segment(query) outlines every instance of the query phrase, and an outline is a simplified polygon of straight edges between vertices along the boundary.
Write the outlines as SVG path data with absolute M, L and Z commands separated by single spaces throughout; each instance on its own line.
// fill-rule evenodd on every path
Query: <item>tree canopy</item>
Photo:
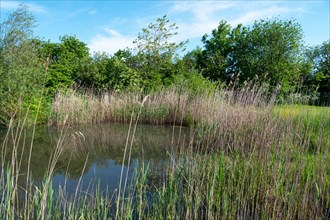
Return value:
M 17 114 L 19 109 L 24 105 L 34 107 L 37 105 L 37 100 L 41 95 L 46 78 L 46 74 L 44 66 L 44 61 L 40 59 L 37 41 L 33 37 L 33 29 L 36 24 L 34 18 L 25 5 L 21 5 L 19 8 L 9 15 L 7 19 L 1 22 L 0 63 L 0 124 L 6 122 Z
M 137 62 L 139 63 L 138 68 L 142 75 L 142 79 L 145 81 L 146 87 L 150 87 L 150 83 L 152 80 L 152 84 L 162 84 L 165 78 L 171 77 L 173 70 L 173 63 L 178 56 L 178 51 L 185 49 L 186 42 L 175 43 L 172 38 L 177 35 L 177 31 L 178 27 L 175 23 L 170 23 L 170 22 L 165 14 L 163 17 L 157 19 L 156 23 L 151 23 L 139 33 L 137 39 L 132 42 L 136 45 L 137 53 Z
M 252 27 L 245 27 L 240 24 L 233 28 L 226 21 L 221 21 L 218 27 L 212 31 L 212 36 L 204 35 L 202 41 L 204 45 L 204 49 L 198 61 L 200 70 L 204 76 L 208 77 L 213 80 L 229 81 L 235 78 L 239 75 L 242 80 L 253 79 L 256 75 L 260 79 L 269 81 L 274 88 L 279 83 L 282 87 L 282 91 L 287 92 L 294 90 L 296 85 L 295 83 L 299 81 L 301 74 L 300 62 L 302 54 L 300 50 L 302 46 L 302 30 L 300 25 L 293 20 L 285 21 L 275 19 L 256 21 Z

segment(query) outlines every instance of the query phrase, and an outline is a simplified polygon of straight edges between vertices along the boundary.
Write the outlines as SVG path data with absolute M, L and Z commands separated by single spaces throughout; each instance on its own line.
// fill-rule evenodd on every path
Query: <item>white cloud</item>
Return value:
M 182 2 L 176 2 L 171 9 L 172 14 L 190 13 L 194 16 L 188 21 L 186 20 L 178 22 L 177 23 L 179 27 L 178 33 L 177 40 L 180 41 L 188 39 L 201 38 L 204 34 L 209 33 L 215 28 L 217 27 L 221 19 L 219 15 L 222 12 L 233 8 L 238 6 L 239 2 L 219 1 L 193 1 L 195 2 L 187 1 Z
M 105 31 L 106 32 L 110 35 L 114 37 L 123 37 L 121 34 L 114 29 L 106 28 Z
M 89 48 L 91 53 L 96 52 L 106 52 L 110 54 L 112 54 L 116 52 L 120 49 L 124 49 L 127 47 L 132 47 L 134 38 L 133 37 L 125 36 L 121 35 L 120 33 L 113 29 L 105 29 L 104 31 L 108 34 L 106 35 L 99 34 L 92 38 L 89 44 L 88 45 Z
M 300 13 L 304 13 L 305 11 L 304 9 L 300 7 L 296 8 L 282 7 L 275 6 L 271 6 L 271 7 L 256 10 L 249 12 L 241 17 L 235 19 L 229 22 L 232 26 L 235 26 L 241 23 L 241 24 L 246 25 L 256 20 L 270 18 L 283 15 L 293 14 Z
M 201 38 L 204 34 L 209 33 L 215 28 L 216 28 L 219 22 L 220 21 L 211 20 L 205 23 L 203 22 L 185 23 L 178 23 L 179 28 L 177 38 L 176 36 L 177 41 L 183 41 L 188 39 Z
M 212 30 L 216 28 L 221 20 L 225 20 L 233 26 L 235 26 L 240 23 L 247 25 L 257 20 L 277 16 L 289 15 L 291 13 L 304 13 L 304 8 L 291 8 L 287 6 L 283 7 L 283 2 L 276 2 L 268 1 L 264 2 L 256 1 L 252 2 L 246 1 L 199 1 L 197 2 L 185 1 L 183 2 L 175 2 L 169 13 L 179 16 L 185 13 L 191 13 L 193 16 L 189 20 L 184 18 L 190 16 L 183 16 L 180 22 L 177 22 L 179 29 L 179 33 L 178 40 L 200 38 L 205 34 L 210 34 Z
M 193 41 L 199 39 L 205 34 L 209 34 L 218 26 L 220 21 L 224 20 L 233 26 L 235 26 L 240 23 L 247 25 L 251 24 L 256 20 L 278 16 L 287 16 L 293 13 L 304 13 L 304 9 L 295 5 L 295 7 L 282 3 L 284 2 L 264 1 L 183 1 L 175 1 L 172 5 L 166 12 L 171 20 L 175 21 L 179 27 L 178 34 L 172 40 L 175 42 L 180 42 L 189 39 Z M 135 38 L 126 35 L 124 36 L 114 29 L 104 28 L 104 33 L 96 35 L 90 42 L 89 46 L 92 51 L 105 51 L 112 54 L 120 49 L 133 46 L 132 42 Z M 132 20 L 126 20 L 121 23 L 122 27 L 128 25 L 135 29 L 138 27 L 145 27 L 147 23 L 149 23 L 151 19 L 149 16 Z M 114 22 L 114 25 L 118 27 L 118 22 Z
M 1 1 L 0 8 L 3 9 L 10 10 L 17 9 L 20 4 L 24 2 L 14 1 Z M 46 13 L 46 9 L 43 7 L 39 5 L 32 3 L 23 3 L 28 6 L 29 11 L 37 13 Z
M 91 15 L 95 15 L 97 12 L 97 10 L 91 10 L 87 12 L 89 13 L 87 14 Z
M 249 12 L 241 17 L 238 18 L 231 21 L 230 22 L 231 25 L 235 26 L 241 23 L 241 24 L 245 25 L 256 20 L 264 18 L 268 18 L 279 15 L 288 13 L 293 11 L 288 8 L 284 7 L 277 7 L 276 6 L 263 10 L 258 10 Z

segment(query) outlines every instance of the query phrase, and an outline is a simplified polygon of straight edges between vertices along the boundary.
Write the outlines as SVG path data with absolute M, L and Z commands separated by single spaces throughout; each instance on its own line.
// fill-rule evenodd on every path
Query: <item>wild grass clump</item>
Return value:
M 58 126 L 65 125 L 69 126 L 82 124 L 86 124 L 108 122 L 124 122 L 128 123 L 132 117 L 136 119 L 136 113 L 144 97 L 149 96 L 143 107 L 143 110 L 139 116 L 139 123 L 155 124 L 184 125 L 189 125 L 196 122 L 210 121 L 214 121 L 214 117 L 218 117 L 223 110 L 227 112 L 233 110 L 240 111 L 246 107 L 268 107 L 273 105 L 276 95 L 276 91 L 268 95 L 268 88 L 267 84 L 252 81 L 246 83 L 243 87 L 239 88 L 235 83 L 229 86 L 216 89 L 197 92 L 182 88 L 182 86 L 161 89 L 151 94 L 133 93 L 129 92 L 117 93 L 117 92 L 98 94 L 88 91 L 80 92 L 74 91 L 63 93 L 58 93 L 55 98 L 49 120 L 50 125 Z
M 86 124 L 110 122 L 121 122 L 128 123 L 132 117 L 136 119 L 137 108 L 139 109 L 143 98 L 146 97 L 138 93 L 134 94 L 130 93 L 115 93 L 98 95 L 98 96 L 92 93 L 82 93 L 71 92 L 73 93 L 57 94 L 53 106 L 51 115 L 48 124 L 58 126 L 65 125 L 69 126 L 82 124 Z M 153 95 L 149 95 L 144 107 L 143 111 L 139 117 L 139 123 L 156 124 L 171 124 L 175 123 L 176 118 L 183 114 L 183 109 L 187 96 L 186 94 L 180 94 L 173 90 L 165 91 L 165 90 Z
M 239 153 L 231 156 L 220 153 L 209 155 L 198 155 L 182 157 L 170 165 L 165 178 L 158 185 L 154 183 L 145 181 L 137 187 L 138 207 L 143 207 L 139 214 L 150 219 L 168 218 L 191 219 L 253 219 L 257 218 L 264 219 L 292 218 L 305 219 L 326 218 L 329 214 L 329 178 L 325 173 L 326 165 L 317 159 L 298 155 L 294 158 L 283 155 L 287 152 L 278 151 L 261 160 L 257 155 L 246 156 Z

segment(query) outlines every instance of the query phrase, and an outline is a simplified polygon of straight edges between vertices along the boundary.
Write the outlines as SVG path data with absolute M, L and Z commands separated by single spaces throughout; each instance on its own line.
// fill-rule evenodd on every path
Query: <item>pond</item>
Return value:
M 160 126 L 148 125 L 138 125 L 134 134 L 134 138 L 131 136 L 135 127 L 124 124 L 102 124 L 62 129 L 58 129 L 43 127 L 37 127 L 33 136 L 33 129 L 23 129 L 19 141 L 17 151 L 16 162 L 21 161 L 19 172 L 21 176 L 18 183 L 23 187 L 26 181 L 24 176 L 27 172 L 29 163 L 33 182 L 38 185 L 42 183 L 56 149 L 62 149 L 59 157 L 54 168 L 52 183 L 55 191 L 61 186 L 66 188 L 66 191 L 69 195 L 75 192 L 78 183 L 81 190 L 95 190 L 95 186 L 99 186 L 101 190 L 111 192 L 118 188 L 122 166 L 124 175 L 128 174 L 128 183 L 131 181 L 135 171 L 140 164 L 148 165 L 149 170 L 160 172 L 164 167 L 168 163 L 179 153 L 180 147 L 185 145 L 184 143 L 188 141 L 188 129 L 183 127 Z M 0 158 L 1 162 L 10 166 L 13 153 L 15 136 L 20 132 L 11 132 L 6 136 L 7 130 L 0 130 L 0 140 L 5 146 L 3 154 Z M 125 146 L 127 146 L 125 159 L 123 163 L 125 153 Z M 30 148 L 31 150 L 31 158 L 29 159 Z M 34 137 L 33 142 L 31 147 L 32 136 Z M 60 148 L 56 147 L 58 144 Z

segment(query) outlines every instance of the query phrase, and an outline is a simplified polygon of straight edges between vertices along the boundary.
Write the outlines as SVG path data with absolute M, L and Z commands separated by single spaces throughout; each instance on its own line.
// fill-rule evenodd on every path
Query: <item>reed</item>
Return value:
M 230 111 L 231 110 L 239 111 L 244 110 L 246 106 L 259 107 L 268 107 L 273 105 L 276 95 L 276 91 L 269 95 L 267 85 L 257 82 L 249 82 L 239 89 L 235 83 L 228 87 L 224 87 L 212 90 L 202 91 L 190 91 L 179 86 L 177 87 L 165 88 L 151 94 L 133 93 L 117 93 L 115 92 L 111 93 L 95 94 L 90 91 L 73 91 L 65 93 L 58 93 L 55 98 L 49 120 L 49 125 L 58 126 L 70 126 L 82 124 L 88 124 L 108 122 L 124 122 L 129 123 L 132 117 L 136 120 L 137 112 L 132 115 L 135 109 L 139 108 L 144 97 L 148 94 L 148 97 L 139 116 L 139 123 L 178 125 L 189 125 L 194 122 L 199 121 L 213 121 L 223 109 Z
M 131 120 L 131 128 L 127 135 L 125 153 L 122 163 L 130 160 L 137 122 L 160 124 L 167 123 L 173 125 L 189 125 L 191 130 L 189 141 L 172 141 L 173 148 L 178 148 L 180 153 L 168 151 L 169 162 L 164 170 L 158 171 L 141 161 L 131 183 L 123 170 L 119 190 L 114 192 L 102 192 L 96 185 L 86 192 L 77 188 L 74 196 L 69 196 L 63 187 L 56 190 L 51 185 L 54 164 L 61 153 L 61 140 L 59 142 L 42 185 L 35 185 L 32 181 L 31 174 L 27 175 L 24 195 L 19 193 L 21 185 L 19 180 L 20 172 L 19 154 L 13 150 L 10 166 L 2 161 L 0 187 L 1 191 L 0 218 L 5 219 L 19 218 L 30 219 L 110 219 L 278 219 L 328 219 L 330 215 L 330 168 L 327 161 L 330 161 L 330 142 L 329 138 L 330 124 L 329 108 L 308 107 L 296 105 L 274 106 L 276 93 L 268 94 L 266 87 L 251 83 L 242 88 L 226 88 L 210 93 L 193 94 L 181 89 L 173 89 L 151 94 L 144 100 L 140 94 L 112 94 L 107 102 L 89 94 L 80 94 L 74 93 L 57 96 L 49 124 L 56 125 L 71 125 L 115 121 L 125 122 Z M 22 129 L 10 127 L 2 145 L 3 158 L 8 141 L 14 139 L 16 144 L 25 144 Z

